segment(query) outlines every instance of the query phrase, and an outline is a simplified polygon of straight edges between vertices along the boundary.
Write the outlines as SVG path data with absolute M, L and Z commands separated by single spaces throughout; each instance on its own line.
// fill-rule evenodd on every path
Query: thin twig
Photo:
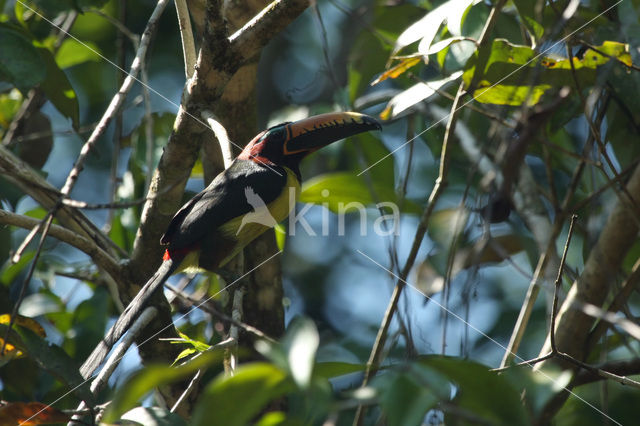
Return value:
M 562 274 L 564 267 L 568 250 L 572 236 L 574 224 L 577 217 L 574 213 L 571 218 L 568 233 L 560 263 L 557 276 L 554 285 L 554 293 L 551 316 L 550 337 L 552 352 L 557 352 L 557 348 L 555 343 L 555 328 L 557 317 L 557 311 L 559 292 L 562 281 Z
M 640 281 L 640 257 L 633 266 L 629 275 L 622 284 L 619 292 L 618 292 L 609 306 L 606 312 L 616 312 L 620 310 Z M 594 327 L 589 336 L 587 343 L 587 348 L 591 349 L 607 330 L 608 326 L 603 320 Z
M 242 284 L 236 288 L 233 294 L 232 313 L 232 318 L 235 322 L 231 324 L 229 331 L 229 337 L 237 343 L 239 340 L 239 327 L 234 324 L 241 321 L 243 316 L 243 305 L 244 289 Z M 225 367 L 229 367 L 228 374 L 233 375 L 235 371 L 238 359 L 237 352 L 237 344 L 228 348 L 225 353 Z
M 93 8 L 88 9 L 84 12 L 93 13 L 103 18 L 116 28 L 120 33 L 128 38 L 132 43 L 135 49 L 137 50 L 137 46 L 140 40 L 139 35 L 129 30 L 129 28 L 124 24 L 124 20 L 115 18 L 104 12 L 99 9 Z
M 144 119 L 145 141 L 146 145 L 145 156 L 146 171 L 144 193 L 146 194 L 149 188 L 152 176 L 155 142 L 153 130 L 154 125 L 154 121 L 151 109 L 151 100 L 149 86 L 149 80 L 147 68 L 145 61 L 141 68 L 141 72 L 142 90 L 144 102 Z
M 589 133 L 584 145 L 578 164 L 574 171 L 567 191 L 565 195 L 559 212 L 556 213 L 552 230 L 545 250 L 539 258 L 533 277 L 531 281 L 517 320 L 501 363 L 501 367 L 505 367 L 511 363 L 514 356 L 518 351 L 522 337 L 523 337 L 540 290 L 540 278 L 548 263 L 552 256 L 552 251 L 555 250 L 555 241 L 561 231 L 566 213 L 569 211 L 569 204 L 578 187 L 580 180 L 585 168 L 587 153 L 590 151 L 594 141 L 594 135 Z M 596 118 L 596 123 L 601 123 L 605 116 L 606 108 L 602 107 Z M 578 211 L 574 209 L 571 211 Z
M 53 217 L 49 216 L 44 224 L 42 228 L 42 234 L 36 250 L 35 255 L 31 263 L 26 276 L 21 286 L 18 298 L 15 303 L 12 310 L 10 320 L 2 342 L 2 346 L 0 349 L 0 354 L 5 354 L 5 349 L 9 335 L 9 331 L 11 330 L 16 318 L 20 306 L 24 298 L 25 293 L 29 283 L 31 280 L 44 245 L 44 241 L 53 221 Z M 38 229 L 41 227 L 39 226 L 33 229 Z
M 439 175 L 430 196 L 426 207 L 421 217 L 412 245 L 409 255 L 397 281 L 370 354 L 364 376 L 362 386 L 366 386 L 373 375 L 378 369 L 386 340 L 388 330 L 396 310 L 400 297 L 405 286 L 405 281 L 415 261 L 435 205 L 447 183 L 447 179 L 449 159 L 449 139 L 453 133 L 457 116 L 458 106 L 464 92 L 463 85 L 461 85 L 454 100 L 445 133 L 441 154 Z M 360 425 L 364 416 L 365 406 L 359 406 L 354 419 L 354 425 Z
M 405 285 L 405 281 L 413 266 L 426 231 L 430 219 L 436 203 L 447 184 L 449 161 L 449 143 L 455 129 L 460 103 L 465 92 L 463 83 L 461 83 L 452 104 L 443 140 L 440 162 L 439 173 L 416 231 L 409 255 L 397 281 L 370 354 L 361 387 L 365 387 L 379 366 L 389 327 L 393 318 L 401 294 Z M 504 4 L 505 0 L 500 0 L 494 5 L 486 22 L 478 42 L 481 47 L 488 42 L 490 33 L 497 19 L 499 12 Z M 365 414 L 365 406 L 359 405 L 354 418 L 353 425 L 361 425 Z
M 112 256 L 86 237 L 79 234 L 60 225 L 52 224 L 49 230 L 48 235 L 72 246 L 90 256 L 95 264 L 106 271 L 113 279 L 118 280 L 120 267 L 116 260 Z M 41 221 L 37 219 L 17 214 L 4 210 L 0 209 L 0 224 L 15 226 L 26 229 L 31 229 Z
M 80 173 L 89 154 L 98 140 L 106 130 L 109 124 L 123 104 L 128 93 L 137 79 L 136 76 L 140 69 L 141 64 L 156 28 L 159 19 L 168 1 L 169 0 L 159 0 L 155 8 L 150 17 L 140 42 L 140 46 L 133 61 L 128 74 L 119 90 L 113 98 L 97 125 L 83 146 L 73 168 L 70 172 L 61 190 L 61 197 L 65 197 L 69 195 L 76 183 Z M 58 202 L 48 213 L 41 223 L 45 223 L 56 214 L 62 203 Z M 23 244 L 26 247 L 36 233 L 32 232 Z M 26 4 L 25 7 L 30 8 Z M 18 256 L 22 253 L 17 253 Z
M 121 150 L 121 143 L 123 135 L 123 117 L 122 110 L 118 110 L 115 116 L 113 138 L 113 145 L 111 166 L 110 173 L 110 203 L 116 202 L 117 192 L 120 182 L 118 175 L 119 161 Z M 123 70 L 126 65 L 125 37 L 122 32 L 117 32 L 116 37 L 117 60 L 118 68 L 116 69 L 117 85 L 121 86 L 125 77 L 125 73 Z M 118 7 L 119 20 L 123 26 L 126 21 L 126 0 L 119 0 Z M 108 210 L 107 217 L 103 229 L 105 234 L 109 234 L 115 214 L 114 210 Z
M 196 52 L 193 31 L 189 14 L 188 6 L 185 0 L 175 0 L 175 4 L 179 26 L 180 35 L 181 37 L 185 71 L 185 75 L 188 80 L 192 77 L 195 70 L 196 58 Z
M 202 377 L 202 369 L 199 369 L 194 375 L 191 380 L 187 387 L 178 398 L 170 410 L 171 413 L 175 413 L 178 408 L 183 401 L 191 394 L 196 387 Z M 229 346 L 236 345 L 238 342 L 231 338 L 228 338 L 208 348 L 206 352 L 228 348 Z M 200 356 L 203 353 L 199 353 L 188 361 L 183 362 L 181 365 L 185 365 L 187 363 Z
M 169 283 L 165 283 L 165 287 L 167 288 L 191 306 L 195 306 L 202 309 L 209 314 L 222 320 L 231 323 L 258 338 L 266 340 L 272 343 L 276 343 L 276 340 L 262 332 L 262 331 L 252 326 L 241 321 L 236 320 L 233 318 L 216 309 L 211 303 L 204 303 L 204 301 L 193 297 Z
M 140 45 L 133 60 L 127 76 L 117 93 L 112 99 L 110 103 L 95 129 L 83 146 L 73 168 L 69 174 L 61 191 L 63 195 L 68 196 L 76 182 L 87 158 L 93 147 L 99 138 L 106 131 L 107 127 L 117 112 L 122 106 L 127 95 L 136 81 L 136 77 L 141 67 L 151 41 L 156 30 L 158 21 L 169 0 L 159 0 L 147 23 L 146 27 L 140 41 Z

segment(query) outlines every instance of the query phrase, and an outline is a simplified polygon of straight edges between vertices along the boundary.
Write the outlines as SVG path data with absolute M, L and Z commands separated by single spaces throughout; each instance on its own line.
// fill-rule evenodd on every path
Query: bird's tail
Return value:
M 106 335 L 83 364 L 80 369 L 80 373 L 85 379 L 91 376 L 93 373 L 102 362 L 113 346 L 124 334 L 128 329 L 133 321 L 138 316 L 142 309 L 156 289 L 160 288 L 168 278 L 177 268 L 180 262 L 172 259 L 169 259 L 164 261 L 152 277 L 145 284 L 121 314 Z

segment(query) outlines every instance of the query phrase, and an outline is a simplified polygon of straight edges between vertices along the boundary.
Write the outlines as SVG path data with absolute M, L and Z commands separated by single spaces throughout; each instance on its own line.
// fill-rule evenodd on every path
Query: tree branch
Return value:
M 93 241 L 61 226 L 52 224 L 49 230 L 49 235 L 80 250 L 89 256 L 99 268 L 104 269 L 117 283 L 120 279 L 120 266 L 112 256 L 101 248 Z M 0 209 L 0 224 L 15 226 L 26 229 L 32 229 L 40 223 L 40 220 L 33 218 L 13 213 Z
M 203 109 L 213 110 L 229 81 L 246 59 L 250 58 L 276 34 L 283 29 L 307 7 L 307 0 L 281 0 L 273 3 L 229 39 L 221 26 L 220 1 L 210 0 L 207 8 L 208 24 L 199 54 L 194 75 L 185 88 L 174 127 L 151 183 L 148 195 L 149 201 L 145 204 L 130 263 L 126 269 L 133 282 L 143 282 L 157 267 L 161 259 L 161 248 L 158 243 L 158 239 L 181 204 L 183 190 L 200 150 L 205 132 L 210 131 L 209 127 L 200 119 Z M 211 22 L 218 24 L 211 28 Z

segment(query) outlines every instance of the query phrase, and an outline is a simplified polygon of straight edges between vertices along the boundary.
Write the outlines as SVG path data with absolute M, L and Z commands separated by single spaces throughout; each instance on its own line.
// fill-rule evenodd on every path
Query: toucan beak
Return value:
M 288 155 L 305 152 L 310 153 L 334 142 L 356 134 L 372 130 L 381 130 L 381 125 L 377 120 L 367 115 L 353 112 L 337 112 L 323 114 L 311 117 L 287 124 L 287 137 L 284 144 L 284 154 Z

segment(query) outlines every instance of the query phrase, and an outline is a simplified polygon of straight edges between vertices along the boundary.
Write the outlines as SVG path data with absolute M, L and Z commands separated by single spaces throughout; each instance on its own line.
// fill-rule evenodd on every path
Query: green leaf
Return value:
M 79 124 L 79 106 L 77 96 L 66 75 L 58 66 L 51 52 L 45 48 L 37 48 L 42 57 L 46 67 L 47 75 L 44 81 L 42 81 L 40 86 L 45 93 L 47 97 L 53 104 L 59 112 L 63 114 L 66 118 L 71 119 L 73 127 L 77 129 Z
M 120 419 L 131 422 L 136 425 L 155 426 L 187 426 L 186 421 L 180 416 L 178 414 L 172 413 L 167 409 L 158 407 L 137 407 L 125 413 Z M 132 424 L 123 422 L 120 424 Z
M 512 386 L 519 390 L 524 389 L 523 395 L 528 408 L 535 414 L 539 413 L 550 399 L 568 385 L 572 377 L 569 371 L 563 371 L 556 366 L 554 369 L 546 368 L 539 371 L 535 371 L 528 365 L 512 366 L 500 375 L 508 380 Z
M 62 381 L 80 399 L 93 403 L 94 398 L 89 388 L 89 382 L 85 382 L 80 373 L 75 361 L 71 358 L 58 346 L 50 343 L 29 329 L 20 326 L 14 325 L 12 331 L 5 325 L 0 323 L 0 335 L 4 335 L 9 331 L 9 336 L 8 341 L 36 362 L 40 368 Z
M 184 333 L 178 330 L 180 338 L 176 338 L 160 339 L 163 340 L 168 341 L 173 344 L 186 344 L 191 347 L 182 351 L 177 357 L 174 362 L 174 364 L 178 361 L 194 353 L 199 352 L 203 352 L 211 348 L 211 345 L 191 338 Z
M 380 113 L 380 117 L 385 120 L 397 117 L 399 114 L 434 95 L 447 84 L 458 79 L 462 74 L 462 72 L 456 72 L 447 77 L 439 80 L 425 82 L 421 82 L 414 85 L 394 96 L 388 103 L 383 112 Z
M 429 235 L 440 247 L 449 248 L 454 238 L 463 231 L 467 224 L 469 212 L 466 208 L 451 208 L 449 209 L 444 209 L 434 212 L 430 221 L 428 231 Z
M 282 343 L 287 354 L 288 364 L 291 375 L 296 384 L 301 388 L 306 388 L 309 386 L 314 366 L 314 362 L 317 349 L 319 345 L 319 335 L 316 326 L 310 319 L 302 317 L 297 317 L 289 326 L 287 332 L 283 338 Z
M 46 76 L 46 64 L 36 48 L 33 45 L 31 40 L 20 32 L 6 24 L 0 23 L 0 80 L 10 81 L 25 97 L 31 88 L 43 81 Z
M 66 38 L 54 56 L 57 64 L 60 69 L 63 69 L 89 61 L 100 61 L 99 47 L 91 42 L 85 42 L 81 43 L 76 40 L 71 38 Z
M 286 413 L 279 411 L 275 412 L 269 412 L 260 418 L 260 420 L 254 425 L 259 426 L 284 426 L 292 423 L 288 423 Z
M 73 316 L 73 324 L 72 333 L 74 338 L 67 343 L 75 345 L 75 351 L 68 351 L 77 359 L 85 359 L 90 353 L 103 336 L 106 325 L 106 319 L 108 316 L 108 307 L 110 296 L 105 287 L 96 289 L 92 296 L 78 305 L 74 311 Z
M 136 405 L 137 402 L 146 394 L 155 388 L 162 385 L 180 380 L 192 375 L 199 370 L 221 361 L 222 357 L 222 351 L 211 351 L 200 354 L 200 356 L 180 366 L 176 367 L 161 365 L 149 366 L 133 374 L 116 394 L 112 402 L 105 412 L 103 419 L 104 423 L 112 423 L 119 419 L 121 415 Z
M 428 369 L 433 369 L 453 383 L 458 388 L 451 403 L 471 412 L 492 424 L 507 424 L 528 425 L 530 421 L 520 400 L 520 390 L 515 388 L 503 377 L 494 372 L 489 371 L 489 367 L 475 362 L 451 357 L 429 356 L 421 359 L 419 364 Z
M 364 176 L 358 176 L 348 172 L 337 172 L 318 176 L 307 181 L 303 185 L 299 201 L 322 205 L 339 214 L 343 214 L 348 211 L 352 211 L 354 207 L 359 207 L 358 203 L 363 206 L 372 206 L 377 203 L 372 196 Z M 392 182 L 373 182 L 372 186 L 380 202 L 389 202 L 397 204 L 399 200 L 394 190 Z M 404 212 L 417 214 L 422 210 L 414 203 L 406 199 L 404 206 Z
M 22 255 L 17 263 L 14 263 L 8 260 L 4 265 L 2 272 L 0 276 L 0 281 L 7 284 L 11 284 L 22 271 L 27 267 L 33 259 L 35 255 L 35 251 L 27 251 Z
M 507 105 L 536 104 L 546 91 L 554 87 L 575 86 L 576 79 L 582 88 L 592 84 L 597 76 L 596 69 L 613 60 L 628 65 L 632 64 L 628 44 L 606 41 L 595 50 L 589 49 L 580 60 L 576 57 L 558 60 L 550 57 L 538 57 L 536 51 L 526 46 L 515 45 L 499 39 L 493 42 L 490 50 L 477 52 L 467 62 L 463 76 L 463 80 L 467 88 L 473 91 L 474 100 L 484 103 L 503 104 Z
M 403 373 L 397 374 L 394 372 L 383 376 L 375 382 L 374 387 L 379 388 L 379 393 L 380 405 L 386 416 L 388 424 L 391 426 L 418 425 L 423 424 L 424 417 L 428 411 L 436 405 L 438 398 L 426 387 L 418 383 L 408 374 Z
M 405 27 L 405 22 L 412 21 L 424 14 L 424 10 L 410 4 L 404 4 L 397 6 L 389 6 L 382 3 L 375 8 L 375 15 L 372 25 L 378 32 L 363 31 L 357 39 L 351 51 L 348 68 L 349 72 L 349 96 L 352 102 L 364 93 L 376 74 L 380 73 L 385 67 L 391 47 L 392 42 Z
M 389 150 L 380 138 L 375 136 L 371 133 L 363 133 L 353 138 L 354 143 L 344 144 L 344 148 L 345 158 L 351 158 L 354 160 L 347 167 L 352 170 L 360 170 L 364 167 L 363 164 L 373 164 L 377 162 L 376 166 L 366 172 L 375 181 L 390 185 L 394 185 L 395 179 L 395 161 Z M 360 162 L 361 157 L 364 157 L 364 162 Z
M 522 21 L 530 34 L 535 41 L 540 40 L 544 33 L 544 26 L 541 24 L 542 20 L 545 2 L 528 0 L 514 0 L 514 3 Z M 539 11 L 535 9 L 539 7 Z
M 3 263 L 8 260 L 11 252 L 12 246 L 12 233 L 7 225 L 0 228 L 0 263 Z
M 277 246 L 280 251 L 283 251 L 285 246 L 286 240 L 286 231 L 285 227 L 281 224 L 276 224 L 274 228 L 275 235 L 276 241 Z
M 34 5 L 46 16 L 55 16 L 62 12 L 74 9 L 80 11 L 81 11 L 79 6 L 77 0 L 32 0 Z
M 460 36 L 463 18 L 467 10 L 473 2 L 473 0 L 449 0 L 428 13 L 421 19 L 408 27 L 398 38 L 391 54 L 395 54 L 403 48 L 419 40 L 418 51 L 423 54 L 428 51 L 442 24 L 446 21 L 451 34 L 455 36 Z
M 251 419 L 269 402 L 281 396 L 294 389 L 294 385 L 285 372 L 271 364 L 261 362 L 259 363 L 246 364 L 237 368 L 233 376 L 228 376 L 222 372 L 206 387 L 199 400 L 192 419 L 192 425 L 209 425 L 242 426 L 250 423 Z
M 356 364 L 341 362 L 320 362 L 316 364 L 314 370 L 314 375 L 325 378 L 332 378 L 366 370 L 366 365 L 362 364 Z
M 0 94 L 0 127 L 8 128 L 13 118 L 18 111 L 23 100 L 23 97 L 21 96 L 19 91 L 10 91 L 12 92 L 4 93 Z

